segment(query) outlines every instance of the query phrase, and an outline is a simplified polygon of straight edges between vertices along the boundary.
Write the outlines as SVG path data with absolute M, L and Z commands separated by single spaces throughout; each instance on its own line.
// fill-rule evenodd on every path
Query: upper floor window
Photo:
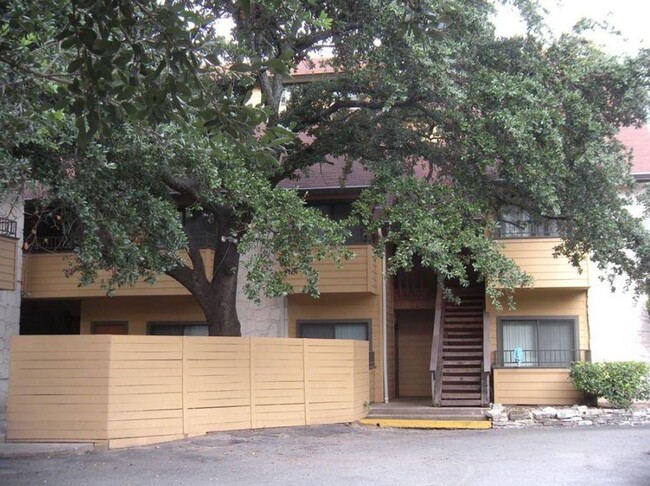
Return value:
M 213 214 L 203 211 L 191 212 L 183 208 L 180 212 L 181 221 L 185 232 L 194 242 L 200 248 L 216 248 L 217 240 L 216 226 Z
M 320 211 L 324 216 L 334 221 L 343 221 L 350 217 L 352 210 L 352 202 L 310 202 L 309 206 Z M 346 244 L 363 243 L 367 243 L 369 239 L 365 232 L 365 228 L 361 225 L 351 225 L 347 227 L 351 232 L 350 236 L 346 239 Z
M 520 208 L 511 206 L 503 208 L 498 215 L 499 228 L 497 233 L 497 237 L 502 238 L 550 237 L 554 237 L 558 236 L 558 230 L 556 222 L 547 220 L 543 221 L 537 219 L 532 216 L 526 211 Z

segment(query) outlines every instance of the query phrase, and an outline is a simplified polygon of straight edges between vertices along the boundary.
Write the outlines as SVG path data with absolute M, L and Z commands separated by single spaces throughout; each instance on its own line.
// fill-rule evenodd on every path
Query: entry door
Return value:
M 398 397 L 432 397 L 430 370 L 429 369 L 432 336 L 433 330 L 433 310 L 399 310 L 396 315 L 398 325 L 397 329 L 398 335 L 397 343 L 398 363 Z

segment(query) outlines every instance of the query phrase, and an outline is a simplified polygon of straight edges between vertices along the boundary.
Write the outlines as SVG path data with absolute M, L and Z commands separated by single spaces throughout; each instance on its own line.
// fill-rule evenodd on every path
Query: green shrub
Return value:
M 647 363 L 639 362 L 623 362 L 601 363 L 577 362 L 572 365 L 570 376 L 576 389 L 582 392 L 588 397 L 602 397 L 608 400 L 611 405 L 616 408 L 629 408 L 633 400 L 642 400 L 650 398 L 650 383 L 647 378 L 650 373 L 650 367 Z

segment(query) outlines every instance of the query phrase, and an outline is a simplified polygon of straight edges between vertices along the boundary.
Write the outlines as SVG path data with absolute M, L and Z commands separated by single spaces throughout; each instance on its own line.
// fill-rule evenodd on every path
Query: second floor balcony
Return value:
M 590 287 L 587 261 L 582 265 L 581 270 L 575 267 L 563 256 L 554 257 L 554 248 L 562 241 L 556 237 L 548 237 L 544 238 L 511 238 L 498 240 L 503 246 L 501 251 L 506 256 L 511 259 L 524 271 L 534 278 L 533 288 L 567 288 L 586 289 Z

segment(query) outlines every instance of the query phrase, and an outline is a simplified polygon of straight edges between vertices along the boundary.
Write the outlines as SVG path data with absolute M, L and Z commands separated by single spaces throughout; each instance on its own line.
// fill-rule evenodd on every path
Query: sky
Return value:
M 650 0 L 540 0 L 539 2 L 548 12 L 547 21 L 554 34 L 570 31 L 577 21 L 584 17 L 599 21 L 604 20 L 621 32 L 622 36 L 609 36 L 602 33 L 592 33 L 587 36 L 600 45 L 605 50 L 613 54 L 622 55 L 633 55 L 640 47 L 650 48 L 650 29 L 648 25 L 650 18 Z M 521 32 L 522 26 L 518 22 L 518 16 L 513 9 L 505 9 L 501 8 L 495 22 L 498 35 L 506 35 Z

